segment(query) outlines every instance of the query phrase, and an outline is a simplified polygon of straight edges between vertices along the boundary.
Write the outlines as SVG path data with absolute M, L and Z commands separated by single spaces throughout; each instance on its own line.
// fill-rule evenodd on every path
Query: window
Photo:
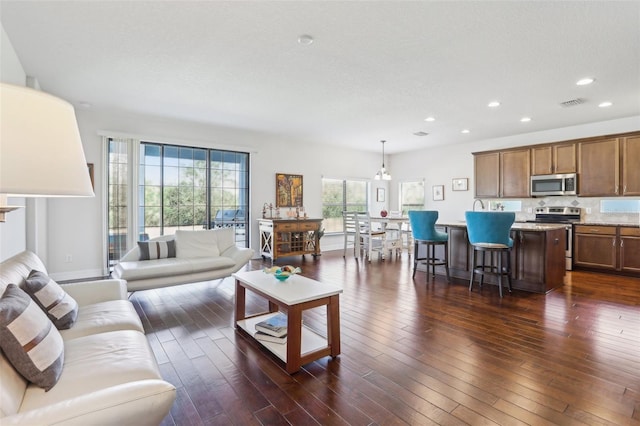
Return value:
M 129 141 L 108 139 L 108 174 L 107 178 L 108 194 L 108 266 L 110 267 L 127 251 L 127 238 L 129 223 L 129 215 L 128 211 L 130 179 L 128 171 L 129 161 Z
M 332 233 L 343 232 L 343 226 L 342 211 L 368 211 L 368 189 L 369 185 L 367 181 L 332 179 L 322 178 L 322 196 L 323 224 L 326 233 Z
M 424 210 L 425 200 L 424 181 L 409 181 L 400 183 L 400 208 L 403 215 L 406 215 L 409 210 Z
M 109 267 L 118 259 L 137 241 L 175 233 L 176 229 L 203 229 L 225 227 L 234 227 L 236 244 L 244 247 L 248 246 L 247 233 L 249 186 L 249 154 L 194 147 L 178 146 L 128 140 L 119 141 L 108 139 L 109 173 Z M 131 153 L 137 151 L 137 167 L 129 170 L 135 162 Z M 135 180 L 138 188 L 136 193 L 131 189 L 136 187 Z M 135 238 L 127 238 L 132 233 Z

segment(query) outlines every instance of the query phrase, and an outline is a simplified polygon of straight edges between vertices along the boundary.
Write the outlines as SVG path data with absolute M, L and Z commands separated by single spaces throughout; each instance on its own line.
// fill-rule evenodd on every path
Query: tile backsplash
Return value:
M 534 208 L 544 206 L 565 206 L 580 207 L 582 211 L 582 222 L 594 223 L 631 224 L 640 225 L 640 198 L 635 197 L 611 198 L 564 196 L 551 196 L 547 197 L 531 198 L 517 200 L 495 199 L 487 200 L 487 209 L 493 210 L 516 211 L 516 221 L 531 220 L 535 218 Z

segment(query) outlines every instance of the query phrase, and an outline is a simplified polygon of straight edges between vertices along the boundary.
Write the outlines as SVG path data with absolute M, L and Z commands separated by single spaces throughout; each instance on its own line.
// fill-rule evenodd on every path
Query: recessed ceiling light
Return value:
M 309 45 L 313 43 L 314 41 L 313 37 L 309 35 L 300 35 L 298 38 L 298 43 L 304 45 Z
M 431 122 L 435 121 L 435 118 L 432 116 L 428 117 L 424 120 L 427 122 Z
M 531 118 L 529 117 L 523 117 L 519 120 L 522 122 L 530 122 L 531 120 Z
M 92 107 L 92 104 L 88 102 L 83 102 L 85 101 L 81 102 L 80 101 L 79 105 L 81 108 L 88 109 Z
M 604 108 L 609 107 L 613 105 L 612 102 L 608 101 L 607 101 L 600 103 L 598 106 L 602 108 Z
M 463 129 L 461 132 L 461 133 L 466 134 L 470 133 L 470 130 L 466 129 Z
M 584 85 L 588 85 L 594 82 L 596 80 L 592 78 L 582 78 L 576 82 L 576 85 L 582 86 Z
M 500 106 L 500 102 L 496 101 L 490 101 L 492 102 L 488 103 L 488 107 L 494 108 Z

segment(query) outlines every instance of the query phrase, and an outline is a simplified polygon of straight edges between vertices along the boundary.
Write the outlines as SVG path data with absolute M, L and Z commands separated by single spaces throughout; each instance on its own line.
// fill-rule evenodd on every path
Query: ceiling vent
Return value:
M 574 99 L 562 102 L 559 104 L 563 107 L 571 107 L 579 105 L 584 103 L 585 101 L 585 99 L 581 98 L 576 98 Z
M 421 131 L 417 131 L 419 132 L 412 133 L 416 136 L 421 136 L 419 137 L 426 136 L 428 135 L 428 133 Z

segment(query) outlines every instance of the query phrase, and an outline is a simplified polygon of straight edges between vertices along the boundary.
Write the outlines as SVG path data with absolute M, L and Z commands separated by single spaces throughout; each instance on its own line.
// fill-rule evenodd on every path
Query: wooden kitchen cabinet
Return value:
M 613 270 L 617 270 L 617 253 L 618 249 L 617 236 L 617 226 L 604 226 L 576 225 L 574 235 L 573 260 L 575 266 L 602 269 Z
M 622 149 L 622 195 L 629 196 L 636 196 L 640 195 L 640 136 L 633 136 L 631 137 L 626 137 L 621 139 Z
M 633 272 L 640 273 L 640 228 L 630 227 L 619 227 L 619 237 L 620 241 L 619 246 L 620 250 L 619 254 L 620 270 L 626 272 Z
M 578 145 L 578 163 L 579 183 L 578 190 L 579 196 L 611 196 L 620 195 L 621 191 L 620 186 L 620 146 L 618 138 L 606 138 L 580 142 Z
M 471 247 L 468 242 L 468 237 L 466 227 L 448 227 L 447 232 L 449 236 L 449 267 L 467 273 L 470 271 L 470 259 Z
M 490 153 L 474 154 L 475 190 L 475 198 L 499 198 L 500 172 L 500 152 L 492 152 Z
M 545 233 L 536 232 L 516 231 L 512 237 L 514 240 L 514 249 L 516 261 L 512 264 L 513 274 L 512 276 L 516 279 L 540 283 L 544 282 L 545 268 L 545 258 L 544 254 L 545 244 Z
M 577 169 L 576 158 L 576 143 L 568 144 L 557 144 L 531 148 L 531 175 L 537 175 L 575 173 Z
M 500 197 L 505 198 L 521 198 L 530 196 L 530 149 L 514 150 L 504 151 L 500 153 Z
M 280 257 L 299 255 L 312 254 L 314 257 L 320 255 L 320 241 L 319 232 L 321 227 L 322 219 L 259 219 L 260 245 L 260 253 L 263 258 L 271 258 L 272 263 Z
M 523 149 L 494 152 L 474 154 L 475 188 L 475 194 L 476 198 L 518 198 L 529 197 L 530 191 L 530 150 L 527 148 Z

